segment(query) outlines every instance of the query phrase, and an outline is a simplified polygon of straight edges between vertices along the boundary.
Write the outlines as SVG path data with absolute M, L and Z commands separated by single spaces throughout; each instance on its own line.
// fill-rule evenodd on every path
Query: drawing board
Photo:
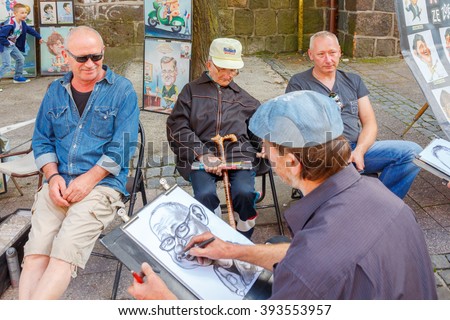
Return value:
M 251 241 L 242 235 L 180 188 L 176 187 L 168 193 L 163 194 L 141 210 L 130 222 L 123 226 L 122 230 L 132 238 L 166 269 L 195 295 L 198 299 L 218 300 L 243 299 L 262 272 L 262 268 L 233 259 L 211 261 L 205 265 L 199 264 L 196 259 L 182 258 L 182 250 L 188 243 L 193 236 L 210 231 L 216 236 L 226 241 L 248 245 L 253 245 Z

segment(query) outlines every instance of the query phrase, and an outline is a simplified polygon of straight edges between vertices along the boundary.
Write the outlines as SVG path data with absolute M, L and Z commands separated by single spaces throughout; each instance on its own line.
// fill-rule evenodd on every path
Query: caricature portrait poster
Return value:
M 25 58 L 24 68 L 23 73 L 25 77 L 34 77 L 37 75 L 36 60 L 36 38 L 32 36 L 27 34 L 25 49 L 25 51 L 23 54 Z M 15 60 L 11 58 L 11 63 L 12 67 L 10 71 L 9 71 L 3 76 L 6 78 L 13 78 L 15 70 Z M 1 56 L 0 59 L 1 62 Z
M 3 22 L 14 15 L 13 9 L 16 3 L 21 3 L 28 6 L 30 10 L 30 11 L 25 21 L 28 25 L 33 26 L 34 26 L 34 0 L 0 0 L 0 22 Z
M 150 37 L 184 40 L 191 40 L 192 36 L 192 25 L 191 12 L 192 5 L 191 0 L 144 0 L 144 7 L 145 36 Z
M 40 27 L 40 33 L 44 42 L 40 45 L 41 59 L 41 75 L 62 75 L 69 71 L 69 67 L 62 54 L 62 51 L 64 47 L 64 41 L 69 32 L 71 27 Z
M 180 92 L 184 85 L 189 82 L 191 44 L 187 42 L 169 41 L 147 38 L 146 37 L 145 42 L 144 75 L 144 93 L 143 106 L 144 110 L 152 111 L 162 113 L 171 113 Z
M 400 44 L 403 57 L 411 70 L 436 118 L 444 133 L 450 138 L 449 98 L 450 78 L 450 0 L 397 0 L 395 1 L 400 37 Z

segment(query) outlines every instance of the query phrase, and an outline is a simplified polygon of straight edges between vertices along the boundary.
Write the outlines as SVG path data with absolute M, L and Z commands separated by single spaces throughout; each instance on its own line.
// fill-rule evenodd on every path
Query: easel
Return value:
M 409 130 L 413 125 L 423 114 L 427 109 L 429 106 L 429 104 L 427 103 L 425 103 L 415 116 L 413 119 L 412 123 L 408 125 L 408 126 L 405 130 L 401 135 L 402 138 Z

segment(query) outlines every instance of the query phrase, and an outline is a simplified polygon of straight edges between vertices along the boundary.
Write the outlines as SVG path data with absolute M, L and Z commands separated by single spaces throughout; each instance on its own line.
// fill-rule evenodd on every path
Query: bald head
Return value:
M 315 33 L 310 39 L 309 49 L 312 50 L 313 50 L 314 42 L 316 39 L 321 38 L 330 38 L 334 40 L 339 47 L 339 43 L 338 39 L 335 34 L 332 33 L 328 31 L 322 31 Z
M 84 39 L 83 40 L 91 39 L 103 48 L 104 47 L 103 40 L 100 34 L 94 29 L 90 27 L 86 26 L 78 26 L 80 27 L 75 27 L 70 30 L 65 40 L 64 44 L 65 48 L 69 50 L 74 49 L 70 47 L 78 40 Z

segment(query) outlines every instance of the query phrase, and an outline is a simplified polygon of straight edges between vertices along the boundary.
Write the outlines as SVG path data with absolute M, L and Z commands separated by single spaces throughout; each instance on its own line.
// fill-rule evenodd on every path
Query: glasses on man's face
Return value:
M 237 69 L 233 69 L 221 68 L 219 67 L 213 63 L 212 63 L 216 69 L 218 73 L 223 73 L 221 74 L 228 73 L 229 73 L 234 76 L 239 74 L 239 70 Z
M 66 48 L 66 52 L 79 63 L 84 63 L 88 61 L 90 59 L 94 62 L 96 62 L 102 59 L 103 57 L 103 51 L 99 54 L 91 54 L 84 56 L 77 56 L 73 54 L 68 50 Z
M 164 251 L 170 251 L 174 249 L 177 243 L 177 239 L 185 239 L 188 235 L 190 231 L 189 223 L 190 219 L 190 214 L 188 214 L 188 215 L 184 221 L 175 229 L 174 236 L 169 236 L 162 240 L 160 245 L 159 248 Z
M 338 94 L 334 92 L 330 92 L 329 95 L 329 97 L 333 99 L 340 108 L 341 110 L 341 112 L 344 107 L 344 105 L 341 100 Z

